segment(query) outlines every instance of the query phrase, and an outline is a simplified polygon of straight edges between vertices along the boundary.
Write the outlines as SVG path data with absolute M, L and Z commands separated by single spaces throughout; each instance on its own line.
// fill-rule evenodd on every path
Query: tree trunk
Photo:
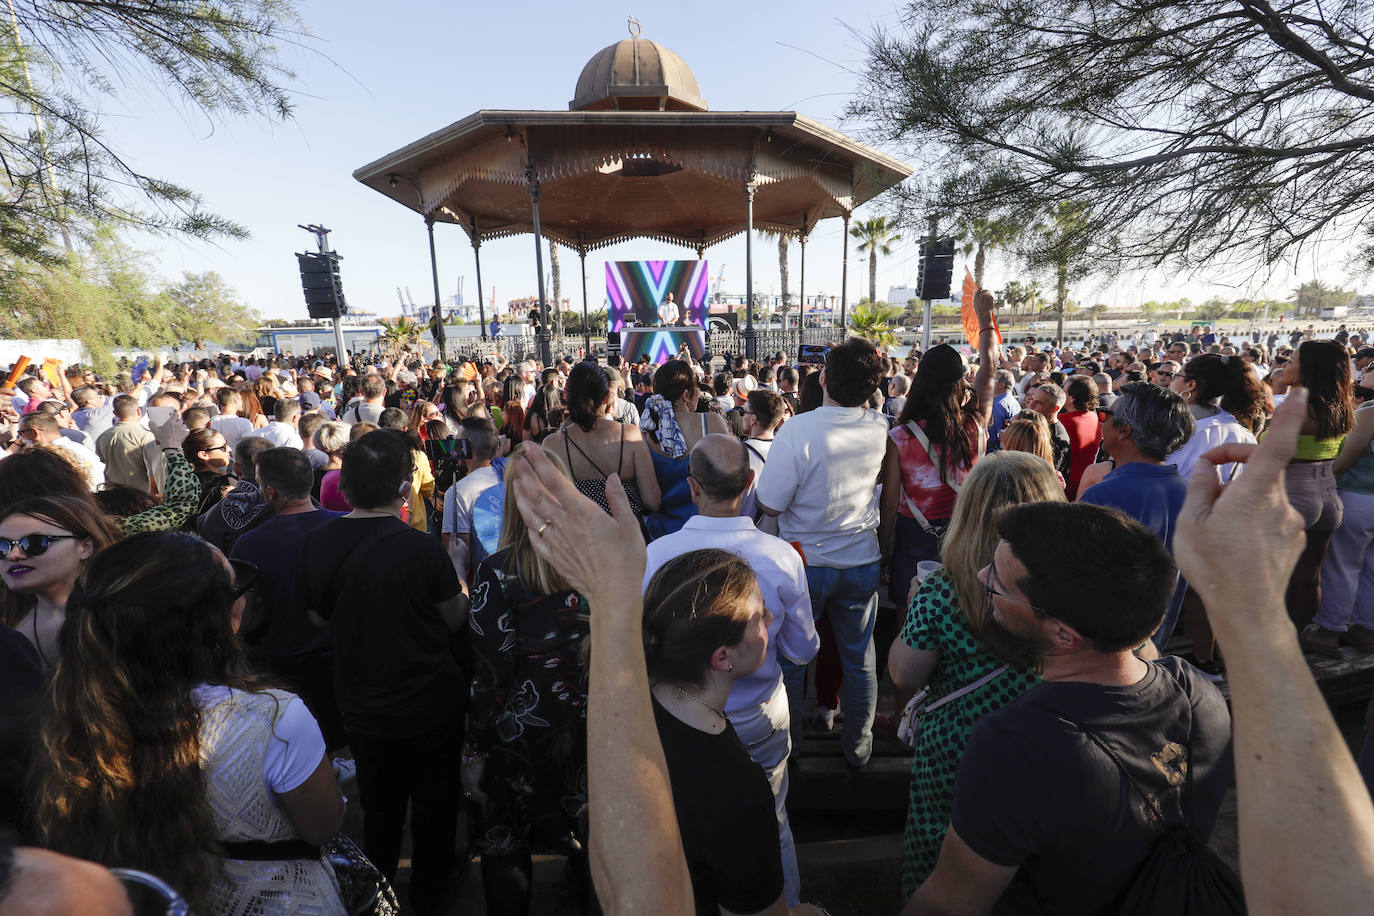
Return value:
M 978 241 L 975 255 L 973 275 L 978 288 L 982 289 L 986 255 L 986 247 L 982 240 Z
M 877 259 L 878 254 L 876 246 L 870 249 L 869 266 L 869 293 L 869 303 L 874 305 L 877 301 L 876 296 L 876 281 Z
M 1056 302 L 1057 322 L 1057 330 L 1056 335 L 1062 346 L 1064 339 L 1064 322 L 1067 299 L 1068 274 L 1066 261 L 1060 261 L 1056 270 L 1056 288 L 1057 298 Z
M 559 337 L 563 336 L 563 313 L 561 291 L 561 272 L 558 254 L 558 245 L 553 239 L 549 239 L 549 252 L 550 274 L 553 302 L 553 333 Z

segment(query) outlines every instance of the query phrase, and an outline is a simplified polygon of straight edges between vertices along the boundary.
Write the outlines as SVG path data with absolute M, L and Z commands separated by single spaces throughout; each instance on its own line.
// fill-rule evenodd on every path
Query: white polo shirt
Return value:
M 698 515 L 689 519 L 679 531 L 657 539 L 648 545 L 643 588 L 647 587 L 654 573 L 671 559 L 694 550 L 716 548 L 734 553 L 748 562 L 757 577 L 764 604 L 773 615 L 764 663 L 756 672 L 735 682 L 725 706 L 726 715 L 758 707 L 774 695 L 783 678 L 778 653 L 799 666 L 809 663 L 818 652 L 820 641 L 815 629 L 804 566 L 796 550 L 786 543 L 757 529 L 747 517 L 717 518 Z
M 802 543 L 808 565 L 845 569 L 879 561 L 877 483 L 886 447 L 888 423 L 879 412 L 861 407 L 848 408 L 827 405 L 789 419 L 778 431 L 755 489 L 758 502 L 780 512 L 779 535 L 785 541 Z

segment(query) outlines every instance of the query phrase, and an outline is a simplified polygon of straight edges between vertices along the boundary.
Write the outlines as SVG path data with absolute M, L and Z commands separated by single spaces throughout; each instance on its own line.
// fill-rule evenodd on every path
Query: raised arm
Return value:
M 978 413 L 985 427 L 990 425 L 994 396 L 994 384 L 996 365 L 996 336 L 993 313 L 994 298 L 991 292 L 980 288 L 975 295 L 974 306 L 979 322 L 978 342 L 979 364 L 974 381 L 974 387 Z
M 1308 667 L 1283 602 L 1284 591 L 1304 544 L 1302 519 L 1287 499 L 1282 479 L 1307 413 L 1307 391 L 1297 387 L 1276 410 L 1270 431 L 1261 445 L 1230 444 L 1206 452 L 1195 466 L 1175 535 L 1175 553 L 1182 573 L 1202 598 L 1218 640 L 1226 647 L 1227 677 L 1231 690 L 1240 833 L 1240 866 L 1247 905 L 1252 916 L 1300 912 L 1363 912 L 1374 884 L 1374 804 Z M 1231 462 L 1246 462 L 1246 471 L 1222 488 L 1215 468 Z M 1292 851 L 1314 843 L 1337 854 L 1314 857 L 1293 856 Z
M 682 848 L 667 768 L 654 720 L 642 643 L 642 602 L 640 587 L 645 563 L 644 542 L 617 474 L 607 480 L 607 499 L 613 512 L 610 517 L 582 495 L 539 449 L 528 449 L 518 459 L 529 466 L 513 483 L 520 512 L 530 529 L 532 545 L 588 600 L 591 617 L 591 647 L 588 722 L 588 754 L 591 868 L 599 900 L 608 916 L 649 913 L 688 916 L 695 912 L 690 878 Z

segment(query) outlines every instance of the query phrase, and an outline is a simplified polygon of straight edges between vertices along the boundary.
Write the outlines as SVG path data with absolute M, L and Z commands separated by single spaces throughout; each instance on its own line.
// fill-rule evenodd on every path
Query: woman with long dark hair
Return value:
M 688 361 L 670 360 L 653 373 L 653 394 L 646 399 L 639 424 L 650 447 L 655 477 L 661 497 L 657 510 L 646 517 L 645 524 L 651 538 L 678 531 L 696 512 L 687 483 L 689 452 L 699 440 L 710 433 L 729 433 L 722 415 L 699 411 L 699 390 L 696 375 Z
M 966 379 L 967 367 L 963 355 L 948 345 L 937 345 L 923 355 L 905 404 L 890 435 L 881 475 L 883 486 L 880 508 L 880 544 L 890 561 L 889 598 L 900 607 L 904 604 L 919 561 L 938 559 L 941 532 L 948 526 L 961 481 L 985 451 L 992 409 L 995 367 L 992 297 L 982 290 L 974 300 L 979 316 L 979 366 L 972 385 Z
M 1344 346 L 1333 340 L 1311 340 L 1302 342 L 1285 365 L 1284 378 L 1290 389 L 1300 385 L 1307 389 L 1308 409 L 1296 451 L 1285 472 L 1285 488 L 1290 504 L 1302 514 L 1305 526 L 1306 542 L 1290 580 L 1286 596 L 1288 611 L 1295 624 L 1304 631 L 1305 645 L 1325 654 L 1340 655 L 1335 635 L 1310 626 L 1317 612 L 1320 598 L 1321 566 L 1335 530 L 1342 524 L 1343 507 L 1332 466 L 1354 424 L 1354 400 L 1350 358 Z
M 251 672 L 235 634 L 252 570 L 231 565 L 213 546 L 187 533 L 140 534 L 98 553 L 89 562 L 73 593 L 37 757 L 35 823 L 44 846 L 106 865 L 139 868 L 165 877 L 198 911 L 209 913 L 344 913 L 332 872 L 315 848 L 338 832 L 344 807 L 318 725 L 298 697 L 269 687 Z
M 609 511 L 605 496 L 606 478 L 618 474 L 637 514 L 658 509 L 660 494 L 652 460 L 641 429 L 608 419 L 606 409 L 615 394 L 605 367 L 586 360 L 574 366 L 569 374 L 565 391 L 567 423 L 542 442 L 544 450 L 564 460 L 579 491 Z
M 1272 409 L 1272 403 L 1261 383 L 1240 358 L 1206 354 L 1190 359 L 1170 382 L 1169 387 L 1186 401 L 1196 423 L 1194 434 L 1184 446 L 1167 457 L 1166 463 L 1177 465 L 1180 474 L 1188 478 L 1196 462 L 1203 453 L 1219 445 L 1230 443 L 1254 443 Z M 1229 481 L 1236 471 L 1236 464 L 1221 465 L 1223 481 Z
M 190 431 L 182 444 L 182 453 L 190 463 L 201 486 L 201 498 L 194 513 L 186 523 L 185 530 L 194 531 L 197 519 L 221 500 L 239 481 L 231 472 L 232 456 L 226 437 L 219 431 L 206 427 Z

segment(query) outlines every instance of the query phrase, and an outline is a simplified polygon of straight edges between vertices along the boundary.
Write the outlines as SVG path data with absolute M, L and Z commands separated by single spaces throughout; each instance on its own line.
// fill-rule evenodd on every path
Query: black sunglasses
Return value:
M 231 600 L 236 600 L 257 586 L 260 576 L 257 566 L 244 560 L 231 558 L 229 562 L 234 572 L 234 587 L 231 593 Z
M 7 556 L 17 545 L 25 555 L 31 558 L 43 555 L 53 542 L 69 539 L 78 539 L 77 535 L 50 535 L 30 534 L 17 539 L 0 538 L 0 556 Z

